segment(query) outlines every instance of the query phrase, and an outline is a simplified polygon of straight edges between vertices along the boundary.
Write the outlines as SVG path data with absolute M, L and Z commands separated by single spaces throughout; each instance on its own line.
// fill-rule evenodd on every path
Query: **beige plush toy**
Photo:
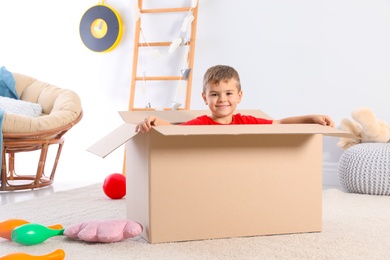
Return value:
M 385 143 L 390 142 L 390 126 L 383 121 L 377 119 L 372 109 L 365 107 L 361 107 L 356 109 L 351 113 L 352 117 L 355 121 L 346 118 L 342 120 L 340 125 L 340 129 L 356 136 L 356 139 L 348 138 L 341 138 L 337 145 L 339 147 L 346 149 L 356 144 L 361 143 L 373 142 L 380 143 Z

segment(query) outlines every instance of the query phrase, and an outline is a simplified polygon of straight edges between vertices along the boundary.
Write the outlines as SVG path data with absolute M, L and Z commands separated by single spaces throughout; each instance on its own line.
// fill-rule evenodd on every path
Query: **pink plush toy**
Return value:
M 132 238 L 137 236 L 141 233 L 143 229 L 142 225 L 137 222 L 126 220 L 97 220 L 93 221 L 88 221 L 77 224 L 72 225 L 64 229 L 64 235 L 70 238 L 83 240 L 89 242 L 104 242 L 102 243 L 117 242 L 128 238 Z

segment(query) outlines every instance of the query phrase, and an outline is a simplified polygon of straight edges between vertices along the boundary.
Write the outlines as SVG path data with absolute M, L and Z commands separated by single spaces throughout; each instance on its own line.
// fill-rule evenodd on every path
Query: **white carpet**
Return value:
M 15 252 L 23 252 L 36 255 L 43 255 L 60 248 L 66 252 L 66 259 L 72 260 L 105 259 L 115 260 L 130 259 L 390 259 L 390 197 L 353 194 L 348 194 L 336 189 L 324 189 L 323 194 L 323 231 L 319 233 L 309 233 L 227 239 L 221 239 L 175 243 L 149 244 L 139 237 L 109 244 L 88 243 L 80 241 L 71 240 L 63 236 L 52 237 L 40 244 L 32 246 L 25 246 L 0 238 L 0 256 Z M 125 219 L 125 199 L 119 200 L 107 199 L 102 190 L 100 183 L 89 186 L 68 191 L 63 191 L 50 195 L 23 202 L 0 206 L 0 221 L 15 218 L 21 218 L 33 222 L 48 225 L 59 223 L 66 227 L 73 224 L 89 220 L 118 219 Z

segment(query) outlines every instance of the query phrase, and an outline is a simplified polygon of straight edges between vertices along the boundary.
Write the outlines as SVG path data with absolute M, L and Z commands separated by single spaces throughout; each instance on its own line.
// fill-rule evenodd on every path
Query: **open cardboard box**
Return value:
M 140 222 L 144 228 L 142 236 L 151 243 L 263 235 L 309 232 L 318 232 L 322 230 L 322 136 L 351 137 L 349 134 L 334 128 L 313 124 L 205 126 L 166 126 L 154 127 L 150 132 L 143 134 L 134 132 L 135 124 L 152 114 L 173 123 L 180 123 L 210 112 L 208 111 L 181 111 L 129 111 L 119 112 L 125 123 L 87 150 L 103 158 L 126 142 L 126 166 L 127 190 L 126 199 L 128 219 Z M 271 118 L 259 110 L 237 112 L 265 118 Z

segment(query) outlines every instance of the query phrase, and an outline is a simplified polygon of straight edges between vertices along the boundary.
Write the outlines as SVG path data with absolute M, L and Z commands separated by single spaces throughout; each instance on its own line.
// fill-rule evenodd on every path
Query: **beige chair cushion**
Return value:
M 79 97 L 74 91 L 60 88 L 50 84 L 40 81 L 28 76 L 17 73 L 13 73 L 16 83 L 16 90 L 21 100 L 40 104 L 42 108 L 42 115 L 38 117 L 30 117 L 6 112 L 4 116 L 3 127 L 2 129 L 3 133 L 16 133 L 37 132 L 55 129 L 66 125 L 77 119 L 82 112 L 81 101 Z

